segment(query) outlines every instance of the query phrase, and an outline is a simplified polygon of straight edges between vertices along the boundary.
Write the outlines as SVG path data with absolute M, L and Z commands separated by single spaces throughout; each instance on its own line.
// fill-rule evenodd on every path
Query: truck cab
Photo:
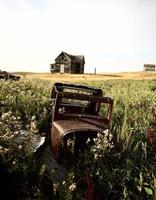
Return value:
M 113 105 L 113 99 L 110 97 L 104 96 L 101 89 L 85 86 L 74 84 L 58 83 L 54 83 L 52 91 L 51 96 L 53 104 L 52 106 L 51 137 L 51 142 L 54 155 L 57 160 L 61 160 L 64 155 L 64 153 L 69 154 L 76 157 L 79 152 L 84 150 L 87 146 L 86 142 L 89 140 L 92 144 L 94 142 L 94 138 L 96 138 L 98 133 L 103 131 L 109 128 Z

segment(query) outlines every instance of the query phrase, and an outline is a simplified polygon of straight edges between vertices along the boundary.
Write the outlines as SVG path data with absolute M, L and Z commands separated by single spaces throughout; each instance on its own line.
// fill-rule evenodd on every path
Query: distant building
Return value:
M 156 65 L 154 64 L 144 64 L 144 71 L 155 71 L 156 67 Z
M 66 73 L 79 74 L 83 74 L 84 72 L 84 67 L 85 61 L 84 56 L 80 55 L 71 55 L 65 52 L 61 52 L 57 57 L 55 60 L 55 63 L 51 64 L 50 65 L 50 72 L 53 73 L 59 72 L 60 73 Z

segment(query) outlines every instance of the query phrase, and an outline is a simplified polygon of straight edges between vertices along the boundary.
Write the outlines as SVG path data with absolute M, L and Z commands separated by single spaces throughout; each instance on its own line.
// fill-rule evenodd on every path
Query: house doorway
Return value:
M 79 75 L 80 71 L 80 63 L 76 63 L 75 66 L 75 73 L 78 73 Z
M 64 64 L 61 64 L 60 67 L 60 73 L 64 73 L 64 68 L 65 68 Z

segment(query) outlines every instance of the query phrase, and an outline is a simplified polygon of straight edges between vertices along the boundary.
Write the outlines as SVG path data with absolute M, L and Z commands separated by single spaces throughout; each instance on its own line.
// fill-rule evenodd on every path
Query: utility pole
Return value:
M 94 74 L 96 74 L 96 68 L 94 68 Z

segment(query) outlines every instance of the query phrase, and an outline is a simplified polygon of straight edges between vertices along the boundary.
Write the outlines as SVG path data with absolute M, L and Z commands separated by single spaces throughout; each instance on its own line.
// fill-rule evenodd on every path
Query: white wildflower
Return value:
M 100 173 L 99 168 L 96 173 L 97 177 Z
M 69 191 L 72 192 L 76 190 L 76 183 L 72 183 L 69 187 Z
M 104 137 L 108 137 L 109 133 L 109 130 L 107 129 L 102 133 L 106 136 Z
M 36 123 L 34 122 L 31 123 L 31 128 L 34 129 L 36 128 Z
M 15 130 L 14 135 L 18 135 L 19 133 L 20 132 L 16 131 Z
M 36 120 L 36 116 L 32 116 L 31 120 L 34 120 L 32 121 Z
M 98 139 L 97 138 L 93 138 L 93 140 L 95 143 Z
M 14 162 L 11 164 L 15 165 L 16 163 L 16 161 L 12 161 Z
M 90 141 L 91 141 L 89 137 L 86 142 L 87 145 Z
M 94 159 L 97 160 L 98 158 L 98 154 L 96 152 L 94 155 Z
M 64 181 L 62 183 L 64 186 L 66 182 Z
M 109 136 L 109 140 L 112 140 L 113 136 L 110 132 Z

